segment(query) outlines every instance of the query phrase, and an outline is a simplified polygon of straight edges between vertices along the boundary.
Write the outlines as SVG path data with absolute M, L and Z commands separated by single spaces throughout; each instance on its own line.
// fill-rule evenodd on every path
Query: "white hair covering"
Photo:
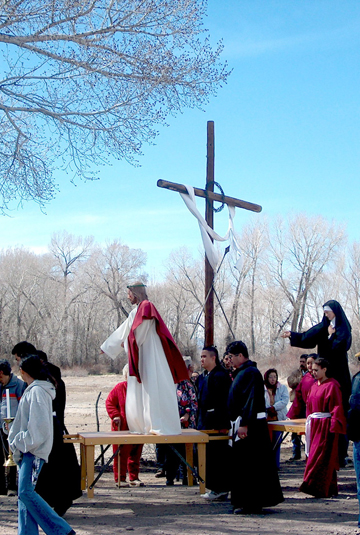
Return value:
M 127 381 L 129 373 L 129 365 L 128 363 L 123 367 L 122 374 L 123 376 L 125 381 Z

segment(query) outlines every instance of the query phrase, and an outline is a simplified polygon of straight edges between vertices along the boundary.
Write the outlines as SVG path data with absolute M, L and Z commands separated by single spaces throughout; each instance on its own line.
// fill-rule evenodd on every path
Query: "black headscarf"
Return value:
M 336 338 L 340 341 L 347 341 L 346 346 L 346 350 L 350 349 L 352 341 L 351 330 L 351 326 L 343 309 L 339 302 L 335 300 L 328 300 L 323 306 L 323 307 L 327 306 L 332 310 L 335 315 L 336 319 L 335 327 L 336 329 Z M 330 324 L 330 320 L 324 315 L 322 322 L 327 326 Z

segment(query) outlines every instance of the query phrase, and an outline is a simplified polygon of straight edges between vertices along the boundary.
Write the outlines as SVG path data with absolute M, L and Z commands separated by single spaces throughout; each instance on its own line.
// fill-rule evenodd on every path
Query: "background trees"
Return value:
M 92 166 L 100 164 L 112 157 L 133 161 L 140 154 L 142 143 L 151 142 L 156 135 L 156 125 L 165 123 L 166 116 L 187 107 L 202 106 L 228 76 L 227 67 L 219 62 L 222 45 L 212 48 L 202 24 L 206 6 L 205 0 L 61 0 L 8 1 L 0 3 L 0 50 L 2 57 L 3 72 L 0 88 L 0 196 L 0 210 L 5 210 L 9 201 L 15 198 L 34 200 L 42 204 L 52 198 L 55 192 L 53 177 L 55 162 L 74 176 L 93 178 Z
M 124 320 L 131 308 L 126 296 L 126 285 L 139 278 L 148 282 L 148 294 L 158 308 L 183 353 L 196 357 L 203 342 L 203 317 L 193 332 L 204 302 L 203 254 L 194 257 L 186 247 L 173 251 L 169 258 L 164 279 L 160 281 L 149 281 L 145 271 L 146 255 L 144 251 L 130 248 L 119 240 L 103 245 L 95 244 L 92 239 L 59 233 L 53 236 L 47 254 L 37 255 L 21 248 L 0 251 L 0 347 L 2 355 L 9 355 L 14 344 L 25 339 L 49 353 L 50 358 L 64 367 L 82 366 L 88 369 L 119 370 L 125 360 L 125 353 L 115 363 L 99 355 L 99 348 L 104 339 Z M 322 318 L 322 304 L 331 297 L 341 302 L 353 326 L 353 343 L 350 358 L 360 349 L 360 245 L 355 242 L 347 247 L 342 228 L 323 219 L 296 215 L 286 221 L 277 220 L 271 224 L 258 218 L 243 229 L 239 239 L 243 254 L 243 264 L 240 272 L 226 261 L 216 279 L 216 289 L 228 320 L 215 300 L 215 340 L 221 354 L 233 335 L 246 342 L 254 359 L 285 368 L 291 365 L 289 345 L 279 336 L 283 329 L 305 330 Z

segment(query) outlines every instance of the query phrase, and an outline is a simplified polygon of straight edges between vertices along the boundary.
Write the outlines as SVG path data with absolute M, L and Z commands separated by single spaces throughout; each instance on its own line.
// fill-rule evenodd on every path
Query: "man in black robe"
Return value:
M 49 362 L 46 353 L 38 349 L 36 353 L 39 357 L 44 367 L 53 378 L 55 380 L 56 396 L 53 402 L 53 429 L 54 433 L 53 446 L 47 463 L 45 463 L 39 475 L 36 487 L 36 491 L 61 516 L 71 507 L 74 501 L 82 496 L 80 467 L 78 462 L 74 445 L 70 443 L 64 443 L 63 438 L 64 434 L 67 434 L 64 419 L 66 403 L 66 391 L 65 384 L 61 376 L 61 371 L 59 367 Z
M 234 370 L 233 375 L 234 379 L 229 394 L 228 405 L 232 428 L 231 502 L 234 514 L 253 514 L 260 513 L 263 507 L 275 506 L 284 500 L 280 484 L 274 456 L 272 454 L 272 449 L 266 417 L 263 379 L 255 363 L 249 360 L 247 346 L 241 341 L 235 341 L 228 345 L 227 352 L 231 357 Z
M 227 434 L 230 424 L 227 406 L 228 395 L 231 384 L 231 379 L 228 373 L 221 365 L 219 360 L 217 348 L 213 346 L 208 346 L 203 349 L 201 355 L 201 364 L 204 370 L 203 374 L 198 377 L 196 383 L 198 398 L 198 423 L 197 428 L 200 430 L 215 430 Z M 222 440 L 218 441 L 211 441 L 207 444 L 206 451 L 206 486 L 209 491 L 201 496 L 208 500 L 226 499 L 229 491 L 229 447 L 227 441 Z

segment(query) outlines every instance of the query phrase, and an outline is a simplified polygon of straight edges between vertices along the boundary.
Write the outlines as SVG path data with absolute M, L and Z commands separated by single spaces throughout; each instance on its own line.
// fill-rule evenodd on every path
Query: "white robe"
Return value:
M 136 376 L 128 376 L 126 403 L 126 416 L 130 432 L 145 434 L 153 433 L 167 435 L 180 434 L 181 430 L 175 384 L 159 337 L 156 331 L 156 323 L 155 319 L 141 321 L 143 322 L 135 329 L 135 337 L 139 350 L 139 368 L 141 383 L 138 383 Z M 112 358 L 116 358 L 120 352 L 122 342 L 128 354 L 128 345 L 127 340 L 137 311 L 137 307 L 132 310 L 127 319 L 118 328 L 101 346 L 102 351 Z

